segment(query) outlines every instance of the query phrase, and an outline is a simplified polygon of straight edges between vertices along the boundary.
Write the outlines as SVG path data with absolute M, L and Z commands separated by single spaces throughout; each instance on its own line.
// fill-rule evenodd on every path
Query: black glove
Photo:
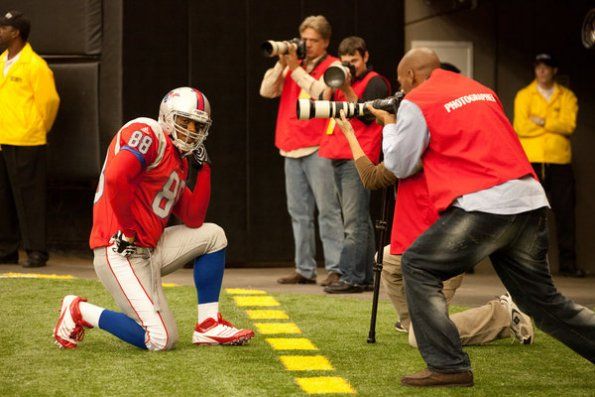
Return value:
M 191 162 L 193 166 L 197 169 L 203 168 L 202 167 L 205 162 L 206 163 L 210 164 L 211 162 L 207 152 L 206 148 L 202 142 L 191 154 Z
M 114 244 L 112 251 L 124 257 L 128 257 L 136 253 L 137 247 L 134 242 L 129 242 L 124 239 L 124 235 L 121 231 L 117 231 L 114 235 L 110 240 L 110 243 Z

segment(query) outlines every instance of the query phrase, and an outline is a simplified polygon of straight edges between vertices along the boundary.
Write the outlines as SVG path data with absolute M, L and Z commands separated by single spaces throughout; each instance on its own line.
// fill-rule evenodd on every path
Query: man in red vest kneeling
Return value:
M 396 117 L 386 112 L 370 109 L 385 125 L 383 132 L 384 165 L 400 179 L 415 174 L 421 162 L 425 173 L 430 201 L 441 217 L 405 251 L 402 260 L 408 306 L 419 349 L 427 365 L 427 370 L 402 378 L 401 383 L 408 386 L 472 386 L 474 382 L 469 357 L 462 349 L 457 329 L 450 319 L 442 289 L 443 281 L 462 273 L 488 256 L 499 277 L 520 309 L 535 319 L 536 325 L 590 361 L 595 363 L 595 313 L 575 303 L 559 293 L 553 284 L 546 257 L 548 245 L 547 236 L 546 209 L 549 205 L 545 195 L 497 96 L 492 90 L 465 76 L 439 69 L 439 59 L 433 51 L 426 48 L 417 48 L 408 52 L 400 62 L 397 71 L 399 83 L 406 94 Z

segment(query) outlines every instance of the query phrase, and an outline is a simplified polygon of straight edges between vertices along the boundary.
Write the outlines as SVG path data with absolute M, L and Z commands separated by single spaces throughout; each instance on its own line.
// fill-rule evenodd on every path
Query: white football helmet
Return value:
M 158 120 L 164 131 L 171 136 L 173 144 L 178 148 L 183 155 L 188 155 L 203 143 L 207 136 L 210 127 L 212 123 L 210 116 L 211 110 L 209 102 L 205 95 L 200 91 L 194 88 L 188 87 L 181 87 L 172 90 L 166 94 L 161 102 Z M 195 121 L 196 132 L 189 130 L 186 125 L 178 120 L 178 116 Z

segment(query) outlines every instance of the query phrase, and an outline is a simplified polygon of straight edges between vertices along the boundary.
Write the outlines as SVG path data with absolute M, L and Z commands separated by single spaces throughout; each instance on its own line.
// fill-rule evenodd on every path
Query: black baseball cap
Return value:
M 15 10 L 10 10 L 0 17 L 0 26 L 11 26 L 19 30 L 21 38 L 26 41 L 29 35 L 30 29 L 30 21 L 25 16 L 22 12 Z
M 534 62 L 534 66 L 536 66 L 543 63 L 544 64 L 551 67 L 558 67 L 558 64 L 556 60 L 552 55 L 545 53 L 541 53 L 537 55 L 536 56 Z

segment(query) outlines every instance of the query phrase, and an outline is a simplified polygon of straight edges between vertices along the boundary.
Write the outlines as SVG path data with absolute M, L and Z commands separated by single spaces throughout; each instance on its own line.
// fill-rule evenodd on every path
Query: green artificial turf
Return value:
M 99 282 L 83 280 L 0 279 L 0 396 L 7 396 L 171 396 L 291 396 L 305 395 L 293 380 L 297 376 L 340 376 L 348 380 L 360 396 L 426 395 L 430 396 L 461 395 L 500 396 L 512 395 L 591 396 L 595 394 L 595 367 L 555 340 L 538 331 L 535 345 L 525 347 L 503 339 L 488 346 L 466 348 L 473 363 L 476 387 L 461 389 L 412 389 L 399 386 L 400 376 L 423 369 L 424 364 L 417 350 L 408 346 L 406 335 L 396 333 L 393 328 L 395 316 L 389 302 L 380 302 L 376 344 L 367 344 L 370 302 L 343 296 L 321 296 L 290 294 L 274 294 L 290 317 L 303 331 L 302 337 L 309 338 L 330 361 L 336 370 L 331 372 L 292 373 L 284 370 L 277 357 L 284 352 L 275 352 L 265 341 L 265 336 L 257 334 L 249 345 L 240 347 L 197 347 L 191 344 L 192 329 L 196 319 L 196 301 L 194 288 L 188 287 L 166 288 L 166 294 L 178 323 L 180 342 L 174 351 L 151 354 L 128 345 L 100 330 L 88 330 L 85 338 L 75 350 L 60 350 L 53 343 L 52 332 L 62 297 L 70 293 L 85 296 L 90 302 L 115 310 L 113 301 Z M 230 297 L 223 295 L 222 311 L 228 319 L 242 327 L 249 327 L 251 322 L 241 309 L 235 307 Z

